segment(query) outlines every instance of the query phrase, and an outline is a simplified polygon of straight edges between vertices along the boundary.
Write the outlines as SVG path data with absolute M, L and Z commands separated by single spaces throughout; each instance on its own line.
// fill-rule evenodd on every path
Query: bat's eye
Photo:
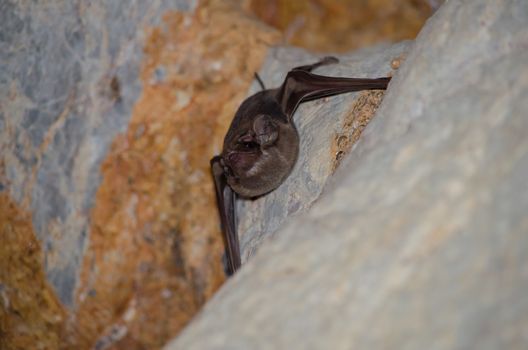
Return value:
M 251 141 L 247 142 L 241 142 L 242 147 L 245 149 L 250 150 L 257 149 L 259 146 L 259 144 L 255 142 Z

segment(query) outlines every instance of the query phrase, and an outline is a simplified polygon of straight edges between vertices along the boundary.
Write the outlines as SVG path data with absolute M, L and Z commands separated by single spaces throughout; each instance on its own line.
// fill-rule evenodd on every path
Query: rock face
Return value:
M 423 29 L 394 79 L 377 114 L 351 152 L 346 156 L 323 194 L 309 211 L 292 219 L 259 249 L 258 253 L 211 300 L 200 315 L 166 349 L 521 349 L 528 343 L 528 201 L 528 66 L 527 1 L 479 2 L 450 0 L 445 3 Z M 297 191 L 286 184 L 268 198 L 240 205 L 246 255 L 253 242 L 277 229 L 276 217 L 284 217 L 283 210 Z M 303 172 L 298 169 L 289 181 L 298 183 L 297 188 L 311 187 L 312 169 Z M 332 154 L 314 155 L 322 163 L 327 165 Z M 297 117 L 300 122 L 311 105 L 300 110 Z M 318 130 L 306 127 L 305 140 Z
M 235 109 L 245 95 L 255 72 L 260 68 L 268 47 L 278 39 L 277 33 L 243 14 L 230 1 L 180 1 L 119 2 L 51 1 L 44 2 L 0 1 L 0 12 L 0 221 L 0 348 L 126 348 L 158 348 L 171 339 L 225 280 L 220 262 L 223 250 L 208 162 L 217 151 Z
M 158 349 L 183 327 L 225 280 L 221 262 L 223 248 L 208 160 L 219 152 L 227 127 L 267 54 L 267 62 L 262 75 L 269 86 L 280 84 L 288 68 L 320 58 L 293 49 L 268 49 L 280 40 L 279 33 L 246 14 L 249 2 L 225 0 L 155 0 L 146 2 L 86 1 L 79 0 L 34 2 L 8 0 L 0 1 L 0 241 L 0 348 Z M 290 201 L 269 205 L 273 195 L 265 201 L 239 203 L 242 219 L 240 223 L 246 257 L 291 214 L 304 211 L 318 197 L 327 179 L 362 130 L 381 100 L 381 92 L 341 96 L 301 108 L 299 126 L 304 134 L 303 152 L 294 178 L 311 176 L 309 184 L 289 183 L 283 188 L 293 195 Z M 391 72 L 390 61 L 409 48 L 409 42 L 341 57 L 342 63 L 319 72 L 349 76 L 382 76 Z M 414 14 L 404 32 L 411 36 L 428 12 Z M 264 217 L 272 217 L 269 227 L 259 227 L 249 211 L 260 211 Z M 380 37 L 369 35 L 369 42 Z
M 425 22 L 444 0 L 387 0 L 365 1 L 349 0 L 327 1 L 253 0 L 247 0 L 250 10 L 258 17 L 268 24 L 284 32 L 285 40 L 288 45 L 303 47 L 316 52 L 347 52 L 355 49 L 373 45 L 383 41 L 397 42 L 408 39 L 414 39 Z

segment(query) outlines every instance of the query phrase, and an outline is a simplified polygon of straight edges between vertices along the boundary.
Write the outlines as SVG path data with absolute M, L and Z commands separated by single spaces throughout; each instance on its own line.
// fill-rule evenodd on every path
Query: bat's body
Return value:
M 299 137 L 292 116 L 300 103 L 342 93 L 364 90 L 385 89 L 391 78 L 365 79 L 329 77 L 312 74 L 310 71 L 319 66 L 338 62 L 334 57 L 328 57 L 314 64 L 295 68 L 289 72 L 281 87 L 261 91 L 246 99 L 239 108 L 225 137 L 222 154 L 213 158 L 211 163 L 216 189 L 220 215 L 226 244 L 227 272 L 230 276 L 241 266 L 240 251 L 235 219 L 235 193 L 243 197 L 250 198 L 258 197 L 274 190 L 288 177 L 296 162 L 299 150 Z

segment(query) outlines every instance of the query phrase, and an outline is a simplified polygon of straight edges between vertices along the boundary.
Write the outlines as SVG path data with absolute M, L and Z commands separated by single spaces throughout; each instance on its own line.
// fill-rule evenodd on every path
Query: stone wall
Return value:
M 166 349 L 488 349 L 524 349 L 528 343 L 528 136 L 528 3 L 524 1 L 474 1 L 450 0 L 445 3 L 424 27 L 393 79 L 375 116 L 325 187 L 322 194 L 308 211 L 284 219 L 286 223 L 279 226 L 276 221 L 292 213 L 283 211 L 312 185 L 316 172 L 301 161 L 294 178 L 270 195 L 240 206 L 246 251 L 253 241 L 258 250 L 234 278 L 228 281 L 190 324 Z M 302 123 L 313 114 L 325 117 L 341 108 L 344 98 L 338 102 L 316 102 L 301 109 L 296 117 Z M 321 129 L 305 126 L 304 133 L 306 160 L 314 155 L 326 170 L 335 155 L 328 152 L 316 153 L 309 147 Z
M 9 0 L 0 3 L 0 349 L 61 348 L 84 349 L 157 349 L 177 334 L 225 281 L 221 260 L 223 249 L 209 167 L 209 159 L 220 151 L 223 136 L 239 103 L 255 88 L 253 73 L 260 70 L 267 86 L 278 85 L 289 68 L 321 57 L 298 49 L 273 47 L 278 43 L 287 43 L 287 35 L 267 26 L 248 13 L 249 2 L 223 0 L 87 1 L 57 1 L 33 2 Z M 302 107 L 297 117 L 303 137 L 303 152 L 294 174 L 281 190 L 259 202 L 239 202 L 244 259 L 249 259 L 259 246 L 293 215 L 309 209 L 374 114 L 384 94 L 371 91 L 322 100 Z M 341 64 L 321 69 L 319 73 L 348 76 L 381 76 L 392 73 L 411 45 L 409 41 L 341 55 Z M 425 15 L 413 12 L 413 20 L 402 23 L 400 29 L 412 38 Z M 371 32 L 366 42 L 393 39 L 401 36 L 384 37 L 386 30 L 374 38 Z M 400 0 L 412 9 L 416 0 Z M 386 1 L 378 3 L 381 11 L 388 5 Z M 317 28 L 317 36 L 326 33 Z M 260 224 L 267 218 L 269 226 Z

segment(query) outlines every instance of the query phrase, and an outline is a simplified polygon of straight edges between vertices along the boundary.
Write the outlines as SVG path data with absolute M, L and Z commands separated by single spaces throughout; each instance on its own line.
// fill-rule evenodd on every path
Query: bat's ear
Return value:
M 255 133 L 256 141 L 263 147 L 269 146 L 275 143 L 278 138 L 279 130 L 279 126 L 274 122 L 270 116 L 266 115 L 260 115 L 254 120 L 253 125 L 253 130 Z

